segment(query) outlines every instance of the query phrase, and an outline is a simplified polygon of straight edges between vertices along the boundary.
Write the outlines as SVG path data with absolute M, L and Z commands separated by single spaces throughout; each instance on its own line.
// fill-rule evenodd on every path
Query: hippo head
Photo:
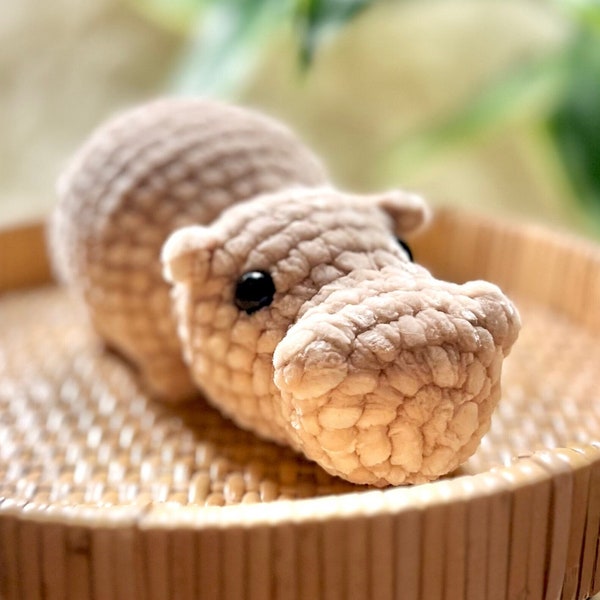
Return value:
M 166 277 L 172 282 L 179 332 L 194 379 L 215 405 L 240 425 L 264 437 L 293 446 L 328 471 L 353 482 L 380 485 L 427 482 L 451 471 L 473 453 L 490 424 L 491 415 L 499 398 L 501 366 L 519 332 L 519 317 L 515 308 L 496 286 L 480 280 L 459 285 L 435 279 L 426 269 L 410 261 L 410 253 L 399 239 L 425 222 L 428 211 L 420 198 L 400 191 L 362 197 L 326 188 L 289 190 L 259 197 L 229 208 L 211 226 L 190 226 L 173 233 L 162 250 Z

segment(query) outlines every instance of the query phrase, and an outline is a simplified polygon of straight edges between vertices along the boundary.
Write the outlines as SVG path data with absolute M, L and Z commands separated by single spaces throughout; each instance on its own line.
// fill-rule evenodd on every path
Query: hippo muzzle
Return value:
M 352 480 L 372 481 L 374 476 L 394 484 L 425 481 L 453 470 L 473 453 L 487 429 L 500 393 L 501 362 L 518 336 L 518 314 L 497 287 L 484 281 L 457 286 L 435 280 L 424 269 L 411 265 L 409 278 L 403 263 L 377 271 L 353 273 L 322 290 L 281 340 L 274 353 L 274 380 L 281 393 L 283 406 L 307 456 L 332 470 L 349 474 Z
M 520 324 L 517 310 L 495 285 L 480 281 L 459 285 L 435 279 L 426 269 L 414 263 L 397 237 L 418 228 L 427 218 L 427 208 L 419 198 L 399 192 L 367 197 L 350 196 L 329 188 L 314 190 L 290 190 L 256 198 L 231 208 L 210 226 L 185 228 L 172 235 L 162 251 L 166 278 L 172 282 L 180 336 L 194 379 L 211 402 L 234 421 L 268 439 L 293 446 L 328 471 L 354 482 L 381 486 L 428 481 L 449 473 L 473 454 L 486 430 L 500 395 L 501 364 L 517 337 Z M 236 296 L 244 279 L 256 273 L 268 280 L 273 298 L 265 296 L 252 310 Z

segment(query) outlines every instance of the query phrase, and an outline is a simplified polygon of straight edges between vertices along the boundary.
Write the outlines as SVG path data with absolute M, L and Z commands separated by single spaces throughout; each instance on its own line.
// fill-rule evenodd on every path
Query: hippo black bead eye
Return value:
M 271 304 L 276 290 L 271 276 L 268 272 L 262 271 L 249 271 L 241 276 L 237 282 L 235 290 L 235 304 L 240 310 L 244 310 L 247 314 L 251 314 Z
M 400 238 L 396 238 L 398 243 L 405 251 L 408 255 L 410 261 L 414 263 L 414 260 L 412 252 L 408 244 L 401 239 Z

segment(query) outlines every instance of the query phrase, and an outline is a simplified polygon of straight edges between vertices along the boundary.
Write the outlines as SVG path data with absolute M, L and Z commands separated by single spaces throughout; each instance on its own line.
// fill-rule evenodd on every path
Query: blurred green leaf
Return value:
M 201 14 L 200 26 L 183 59 L 181 67 L 174 80 L 174 91 L 181 93 L 205 93 L 220 96 L 231 96 L 236 94 L 270 39 L 282 28 L 290 25 L 298 29 L 300 34 L 300 61 L 306 66 L 311 62 L 317 47 L 325 37 L 339 29 L 366 7 L 378 0 L 177 0 L 181 2 L 198 3 L 204 8 Z M 167 0 L 136 0 L 154 2 L 167 2 Z
M 386 159 L 382 162 L 384 170 L 396 175 L 409 172 L 424 163 L 447 151 L 473 143 L 477 139 L 501 128 L 509 122 L 543 119 L 554 104 L 562 88 L 564 77 L 564 64 L 562 53 L 555 54 L 514 67 L 503 73 L 457 110 L 442 120 L 412 134 L 405 136 L 392 146 Z
M 305 67 L 311 63 L 318 47 L 325 38 L 342 27 L 366 7 L 376 2 L 378 0 L 297 0 L 296 15 L 296 25 L 300 32 L 300 60 Z
M 594 29 L 600 32 L 600 0 L 557 0 L 557 4 L 568 13 L 569 17 L 579 22 L 579 26 L 589 29 Z
M 231 34 L 240 34 L 246 29 L 252 29 L 257 15 L 268 10 L 278 14 L 285 14 L 287 22 L 291 22 L 300 31 L 300 60 L 305 67 L 311 62 L 318 47 L 324 39 L 342 27 L 364 8 L 379 0 L 282 0 L 275 2 L 268 0 L 127 0 L 135 9 L 146 17 L 166 28 L 188 34 L 193 27 L 197 16 L 203 9 L 207 9 L 209 25 L 212 20 L 211 13 L 226 13 L 237 22 L 237 26 L 230 29 Z M 207 33 L 208 26 L 202 29 Z
M 290 19 L 292 0 L 204 0 L 205 9 L 202 13 L 199 27 L 184 56 L 179 70 L 176 74 L 172 86 L 176 92 L 185 94 L 198 93 L 228 97 L 235 96 L 245 79 L 251 72 L 255 62 L 273 33 Z
M 549 120 L 549 127 L 572 184 L 585 207 L 592 212 L 596 219 L 600 219 L 600 32 L 589 28 L 579 34 L 569 50 L 568 59 L 567 78 L 563 96 Z
M 129 3 L 140 13 L 152 21 L 165 28 L 185 35 L 189 33 L 195 22 L 198 13 L 206 2 L 206 0 L 129 0 Z

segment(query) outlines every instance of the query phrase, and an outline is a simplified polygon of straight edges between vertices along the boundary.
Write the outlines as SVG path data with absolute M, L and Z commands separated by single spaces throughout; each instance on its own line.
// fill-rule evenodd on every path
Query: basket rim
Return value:
M 455 502 L 468 503 L 502 493 L 509 494 L 526 487 L 550 482 L 556 478 L 600 465 L 600 440 L 591 443 L 540 450 L 528 455 L 516 457 L 510 465 L 496 467 L 480 473 L 443 479 L 415 486 L 406 486 L 292 500 L 279 500 L 263 503 L 208 507 L 199 505 L 151 502 L 146 505 L 51 505 L 0 498 L 0 515 L 15 516 L 22 520 L 97 528 L 182 529 L 190 530 L 237 527 L 251 528 L 264 526 L 273 527 L 285 524 L 299 524 L 308 522 L 364 518 L 423 510 Z

